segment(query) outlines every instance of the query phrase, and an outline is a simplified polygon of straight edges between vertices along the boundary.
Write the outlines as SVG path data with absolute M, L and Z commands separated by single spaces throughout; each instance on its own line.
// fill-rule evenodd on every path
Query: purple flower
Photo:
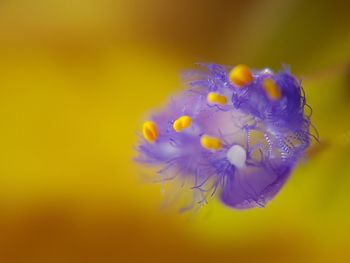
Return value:
M 193 71 L 186 73 L 185 80 L 189 89 L 174 97 L 166 109 L 153 114 L 143 126 L 143 137 L 139 143 L 137 161 L 160 168 L 159 173 L 166 179 L 177 177 L 192 182 L 191 188 L 202 193 L 203 198 L 209 195 L 218 194 L 223 203 L 233 208 L 242 209 L 258 206 L 263 206 L 277 194 L 288 178 L 291 172 L 309 145 L 311 136 L 309 132 L 310 120 L 304 113 L 304 107 L 307 106 L 301 84 L 286 68 L 275 74 L 270 69 L 250 70 L 246 65 L 239 65 L 234 68 L 226 67 L 215 64 L 201 64 L 208 69 L 204 71 Z

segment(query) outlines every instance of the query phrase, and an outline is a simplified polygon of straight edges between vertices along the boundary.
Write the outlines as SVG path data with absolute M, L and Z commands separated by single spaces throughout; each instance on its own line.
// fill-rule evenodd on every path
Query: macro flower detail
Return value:
M 185 80 L 188 89 L 173 98 L 167 107 L 155 113 L 144 123 L 141 137 L 138 146 L 139 156 L 135 159 L 140 163 L 159 168 L 158 172 L 164 180 L 173 179 L 180 179 L 191 182 L 190 189 L 200 193 L 201 198 L 200 202 L 215 194 L 219 196 L 221 201 L 232 208 L 243 209 L 266 205 L 280 190 L 309 145 L 312 136 L 309 131 L 311 123 L 310 117 L 304 113 L 304 108 L 308 107 L 301 84 L 286 68 L 274 74 L 270 69 L 252 70 L 247 65 L 239 65 L 233 68 L 214 64 L 200 64 L 207 69 L 187 72 Z

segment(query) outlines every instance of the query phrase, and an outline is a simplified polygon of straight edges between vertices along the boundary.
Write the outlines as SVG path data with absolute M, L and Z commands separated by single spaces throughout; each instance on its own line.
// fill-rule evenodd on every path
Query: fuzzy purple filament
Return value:
M 294 167 L 303 155 L 310 143 L 310 118 L 304 114 L 304 108 L 307 104 L 300 82 L 286 68 L 275 74 L 270 70 L 266 69 L 252 71 L 253 81 L 243 88 L 238 88 L 230 81 L 229 74 L 231 68 L 213 64 L 201 64 L 208 69 L 204 71 L 191 71 L 186 74 L 186 82 L 189 88 L 171 101 L 167 108 L 152 115 L 150 119 L 157 125 L 159 135 L 153 144 L 141 138 L 138 148 L 139 154 L 137 161 L 153 166 L 160 167 L 160 173 L 164 179 L 179 177 L 185 179 L 191 179 L 193 190 L 203 192 L 204 196 L 218 193 L 222 202 L 231 207 L 238 209 L 244 209 L 259 206 L 263 206 L 276 195 L 285 183 Z M 200 144 L 200 139 L 205 133 L 220 139 L 222 147 L 215 151 L 206 149 Z M 281 92 L 281 97 L 277 100 L 271 100 L 266 92 L 262 87 L 266 78 L 272 79 Z M 184 115 L 192 117 L 192 125 L 181 132 L 176 132 L 173 127 L 174 121 Z M 213 105 L 208 102 L 207 97 L 210 92 L 216 92 L 228 98 L 228 103 L 224 105 Z

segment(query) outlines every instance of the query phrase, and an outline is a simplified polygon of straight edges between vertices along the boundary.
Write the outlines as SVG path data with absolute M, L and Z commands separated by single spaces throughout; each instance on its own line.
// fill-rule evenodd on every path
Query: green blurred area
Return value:
M 187 0 L 113 0 L 69 1 L 9 0 L 0 2 L 0 115 L 1 119 L 0 144 L 0 262 L 7 262 L 236 262 L 350 262 L 350 209 L 350 29 L 349 4 L 345 1 L 267 0 L 263 1 Z M 171 94 L 181 89 L 179 74 L 182 70 L 194 67 L 195 62 L 210 62 L 232 65 L 244 63 L 256 68 L 269 67 L 277 71 L 284 63 L 290 65 L 293 73 L 302 78 L 308 102 L 314 110 L 312 120 L 322 139 L 310 148 L 307 159 L 300 164 L 281 193 L 265 208 L 246 211 L 236 211 L 226 208 L 214 199 L 199 211 L 180 214 L 170 207 L 162 209 L 161 185 L 144 183 L 140 178 L 139 168 L 133 163 L 134 149 L 140 124 L 147 111 L 165 103 Z

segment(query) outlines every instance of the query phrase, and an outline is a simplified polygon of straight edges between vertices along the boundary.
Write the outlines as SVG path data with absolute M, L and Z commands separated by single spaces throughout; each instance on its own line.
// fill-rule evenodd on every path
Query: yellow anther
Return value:
M 143 124 L 143 135 L 146 140 L 151 143 L 155 142 L 157 140 L 158 136 L 158 129 L 155 123 L 151 121 L 148 121 Z
M 203 148 L 210 150 L 218 150 L 222 147 L 220 139 L 206 135 L 202 135 L 200 141 Z
M 173 127 L 176 132 L 180 132 L 184 129 L 188 128 L 191 124 L 192 122 L 192 118 L 188 116 L 182 116 L 176 120 L 175 121 L 173 125 Z
M 207 99 L 208 103 L 212 104 L 216 104 L 225 105 L 227 104 L 227 100 L 226 96 L 222 95 L 219 94 L 214 92 L 210 92 L 207 97 Z
M 230 81 L 234 84 L 239 87 L 243 87 L 250 84 L 253 81 L 253 77 L 251 71 L 249 67 L 245 65 L 237 65 L 237 66 L 233 68 L 229 74 Z
M 277 85 L 273 79 L 267 78 L 263 80 L 263 87 L 266 93 L 269 98 L 269 99 L 274 100 L 279 100 L 281 97 L 282 96 L 280 88 Z

